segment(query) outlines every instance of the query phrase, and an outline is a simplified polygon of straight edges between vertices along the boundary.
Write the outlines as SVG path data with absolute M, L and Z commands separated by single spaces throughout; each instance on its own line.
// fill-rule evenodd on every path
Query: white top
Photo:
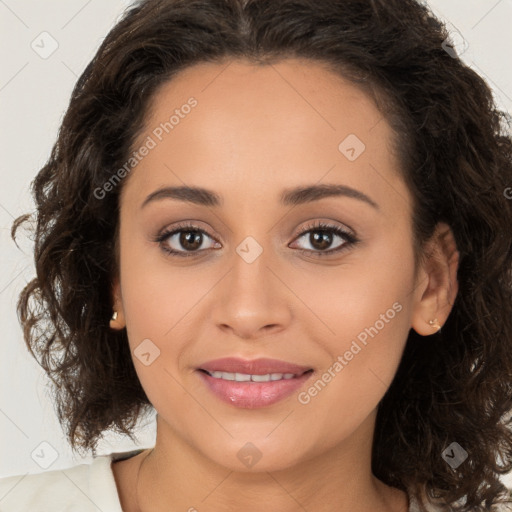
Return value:
M 0 512 L 123 512 L 121 506 L 114 476 L 111 466 L 112 461 L 128 457 L 139 453 L 142 449 L 129 452 L 119 452 L 94 458 L 92 462 L 79 464 L 66 469 L 45 471 L 40 473 L 11 476 L 0 479 Z
M 62 470 L 52 470 L 39 473 L 11 476 L 0 479 L 0 512 L 123 512 L 121 506 L 111 463 L 116 460 L 125 459 L 140 453 L 143 449 L 133 451 L 112 453 L 108 455 L 98 456 L 90 463 L 84 463 Z M 419 512 L 416 501 L 411 498 L 409 512 Z M 432 508 L 430 512 L 436 512 L 437 508 Z

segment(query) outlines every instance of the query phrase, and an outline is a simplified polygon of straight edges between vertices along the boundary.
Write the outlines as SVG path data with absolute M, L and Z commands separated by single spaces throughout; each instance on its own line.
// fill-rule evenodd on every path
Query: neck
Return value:
M 364 440 L 365 436 L 357 435 L 339 446 L 328 448 L 320 455 L 306 460 L 302 460 L 284 469 L 256 471 L 257 465 L 247 471 L 238 471 L 218 464 L 197 451 L 189 444 L 175 435 L 157 415 L 157 441 L 153 450 L 149 451 L 140 461 L 136 489 L 137 512 L 184 511 L 195 512 L 206 508 L 220 512 L 228 512 L 241 509 L 250 512 L 270 511 L 291 512 L 310 510 L 317 512 L 368 512 L 376 510 L 383 512 L 408 512 L 408 496 L 400 490 L 392 488 L 375 478 L 371 471 L 371 447 L 361 450 L 359 439 Z

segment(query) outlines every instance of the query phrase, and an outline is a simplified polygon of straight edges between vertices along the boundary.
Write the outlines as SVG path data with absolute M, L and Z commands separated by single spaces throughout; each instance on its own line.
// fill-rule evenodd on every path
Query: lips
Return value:
M 259 360 L 250 362 L 230 359 L 228 364 L 223 360 L 213 361 L 203 366 L 208 366 L 211 370 L 212 374 L 204 368 L 197 369 L 197 374 L 210 392 L 223 402 L 237 408 L 254 409 L 272 406 L 300 390 L 313 375 L 313 370 L 294 364 L 273 360 Z M 212 368 L 219 368 L 222 370 L 216 370 Z
M 238 358 L 229 357 L 214 360 L 201 364 L 198 370 L 207 371 L 210 375 L 214 372 L 236 373 L 254 375 L 279 374 L 292 374 L 299 376 L 312 369 L 311 368 L 275 359 L 262 358 L 254 360 L 245 360 Z
M 299 390 L 312 377 L 314 370 L 311 368 L 280 360 L 263 358 L 254 360 L 247 360 L 229 357 L 206 362 L 196 369 L 198 375 L 209 390 L 222 401 L 238 408 L 253 409 L 270 406 L 288 397 Z

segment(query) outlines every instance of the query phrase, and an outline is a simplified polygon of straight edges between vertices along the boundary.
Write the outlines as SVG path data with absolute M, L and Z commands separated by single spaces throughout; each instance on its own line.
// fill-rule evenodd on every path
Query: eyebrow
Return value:
M 379 210 L 379 205 L 365 194 L 355 189 L 345 185 L 333 184 L 322 184 L 320 185 L 301 186 L 289 189 L 285 189 L 281 194 L 280 201 L 284 206 L 295 206 L 308 203 L 325 198 L 330 197 L 342 196 L 356 199 L 365 202 L 377 210 Z M 181 186 L 176 187 L 163 187 L 149 194 L 142 204 L 141 208 L 145 207 L 148 203 L 159 200 L 166 199 L 173 199 L 209 207 L 218 207 L 224 204 L 222 197 L 213 191 L 201 187 Z
M 345 185 L 333 184 L 322 184 L 320 185 L 314 185 L 303 187 L 298 187 L 284 190 L 281 195 L 281 204 L 294 206 L 307 203 L 329 197 L 343 196 L 356 199 L 365 202 L 379 211 L 379 205 L 364 193 L 360 191 Z

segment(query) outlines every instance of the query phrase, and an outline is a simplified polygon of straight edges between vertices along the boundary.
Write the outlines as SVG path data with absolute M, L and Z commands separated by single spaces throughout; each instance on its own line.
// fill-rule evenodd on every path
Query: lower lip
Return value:
M 261 382 L 243 382 L 231 381 L 212 377 L 204 372 L 198 370 L 201 377 L 212 392 L 221 400 L 237 407 L 249 409 L 259 408 L 271 405 L 287 397 L 299 389 L 311 376 L 313 372 L 308 372 L 292 379 L 283 379 L 275 381 Z

